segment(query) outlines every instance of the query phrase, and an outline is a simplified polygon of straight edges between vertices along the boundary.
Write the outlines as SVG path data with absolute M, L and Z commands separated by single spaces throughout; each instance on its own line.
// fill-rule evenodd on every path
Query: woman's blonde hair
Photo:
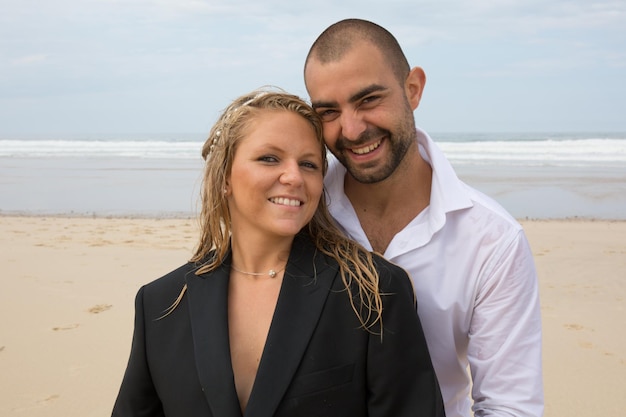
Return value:
M 222 264 L 230 249 L 231 220 L 227 202 L 224 192 L 238 146 L 244 138 L 250 123 L 264 111 L 288 111 L 298 114 L 310 124 L 318 139 L 323 162 L 323 174 L 327 169 L 326 151 L 323 138 L 322 122 L 313 109 L 300 98 L 275 88 L 263 88 L 244 95 L 236 99 L 223 112 L 213 127 L 202 149 L 202 157 L 206 160 L 201 194 L 200 239 L 194 254 L 190 261 L 198 264 L 197 275 L 212 271 Z M 377 322 L 382 332 L 382 301 L 378 283 L 379 278 L 372 254 L 357 243 L 345 237 L 335 224 L 327 208 L 324 192 L 315 213 L 303 232 L 308 232 L 318 250 L 336 260 L 339 265 L 342 278 L 352 306 L 364 328 L 371 329 Z

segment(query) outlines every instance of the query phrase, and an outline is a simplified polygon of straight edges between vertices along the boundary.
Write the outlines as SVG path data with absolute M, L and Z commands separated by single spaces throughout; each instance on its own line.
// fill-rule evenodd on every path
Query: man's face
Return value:
M 393 72 L 391 66 L 377 48 L 367 43 L 361 43 L 346 54 L 340 60 L 323 64 L 313 58 L 309 62 L 305 71 L 305 83 L 314 108 L 322 118 L 326 145 L 357 181 L 364 183 L 374 183 L 382 181 L 392 175 L 403 159 L 409 147 L 415 144 L 416 137 L 413 111 L 406 96 L 405 89 Z

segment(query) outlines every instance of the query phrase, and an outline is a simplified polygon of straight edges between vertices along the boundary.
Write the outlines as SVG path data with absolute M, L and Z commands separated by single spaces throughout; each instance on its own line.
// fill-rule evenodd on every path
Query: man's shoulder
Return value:
M 467 191 L 472 203 L 471 207 L 447 213 L 445 224 L 441 232 L 440 238 L 449 245 L 457 245 L 465 250 L 474 251 L 482 257 L 491 258 L 499 258 L 523 243 L 526 239 L 522 225 L 495 200 L 479 191 L 467 186 Z
M 466 216 L 468 220 L 474 222 L 478 219 L 483 219 L 492 223 L 494 227 L 509 229 L 516 231 L 521 229 L 520 223 L 498 202 L 493 198 L 469 185 L 462 183 L 466 191 L 468 196 L 472 202 L 472 207 L 468 208 L 468 212 Z

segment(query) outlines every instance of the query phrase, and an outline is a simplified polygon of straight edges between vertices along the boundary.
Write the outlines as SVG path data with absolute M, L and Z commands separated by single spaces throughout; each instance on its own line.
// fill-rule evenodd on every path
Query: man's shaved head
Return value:
M 305 72 L 310 61 L 315 60 L 323 64 L 338 61 L 355 46 L 363 42 L 371 44 L 377 48 L 385 58 L 399 82 L 403 84 L 410 70 L 408 62 L 398 42 L 390 32 L 375 23 L 359 19 L 345 19 L 334 24 L 324 30 L 312 45 L 305 62 Z

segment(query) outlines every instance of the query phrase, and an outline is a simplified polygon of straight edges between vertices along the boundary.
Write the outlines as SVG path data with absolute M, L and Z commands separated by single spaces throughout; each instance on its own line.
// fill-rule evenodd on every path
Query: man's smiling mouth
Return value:
M 357 148 L 351 148 L 350 151 L 358 155 L 363 155 L 371 152 L 379 147 L 381 143 L 381 140 L 363 147 Z

